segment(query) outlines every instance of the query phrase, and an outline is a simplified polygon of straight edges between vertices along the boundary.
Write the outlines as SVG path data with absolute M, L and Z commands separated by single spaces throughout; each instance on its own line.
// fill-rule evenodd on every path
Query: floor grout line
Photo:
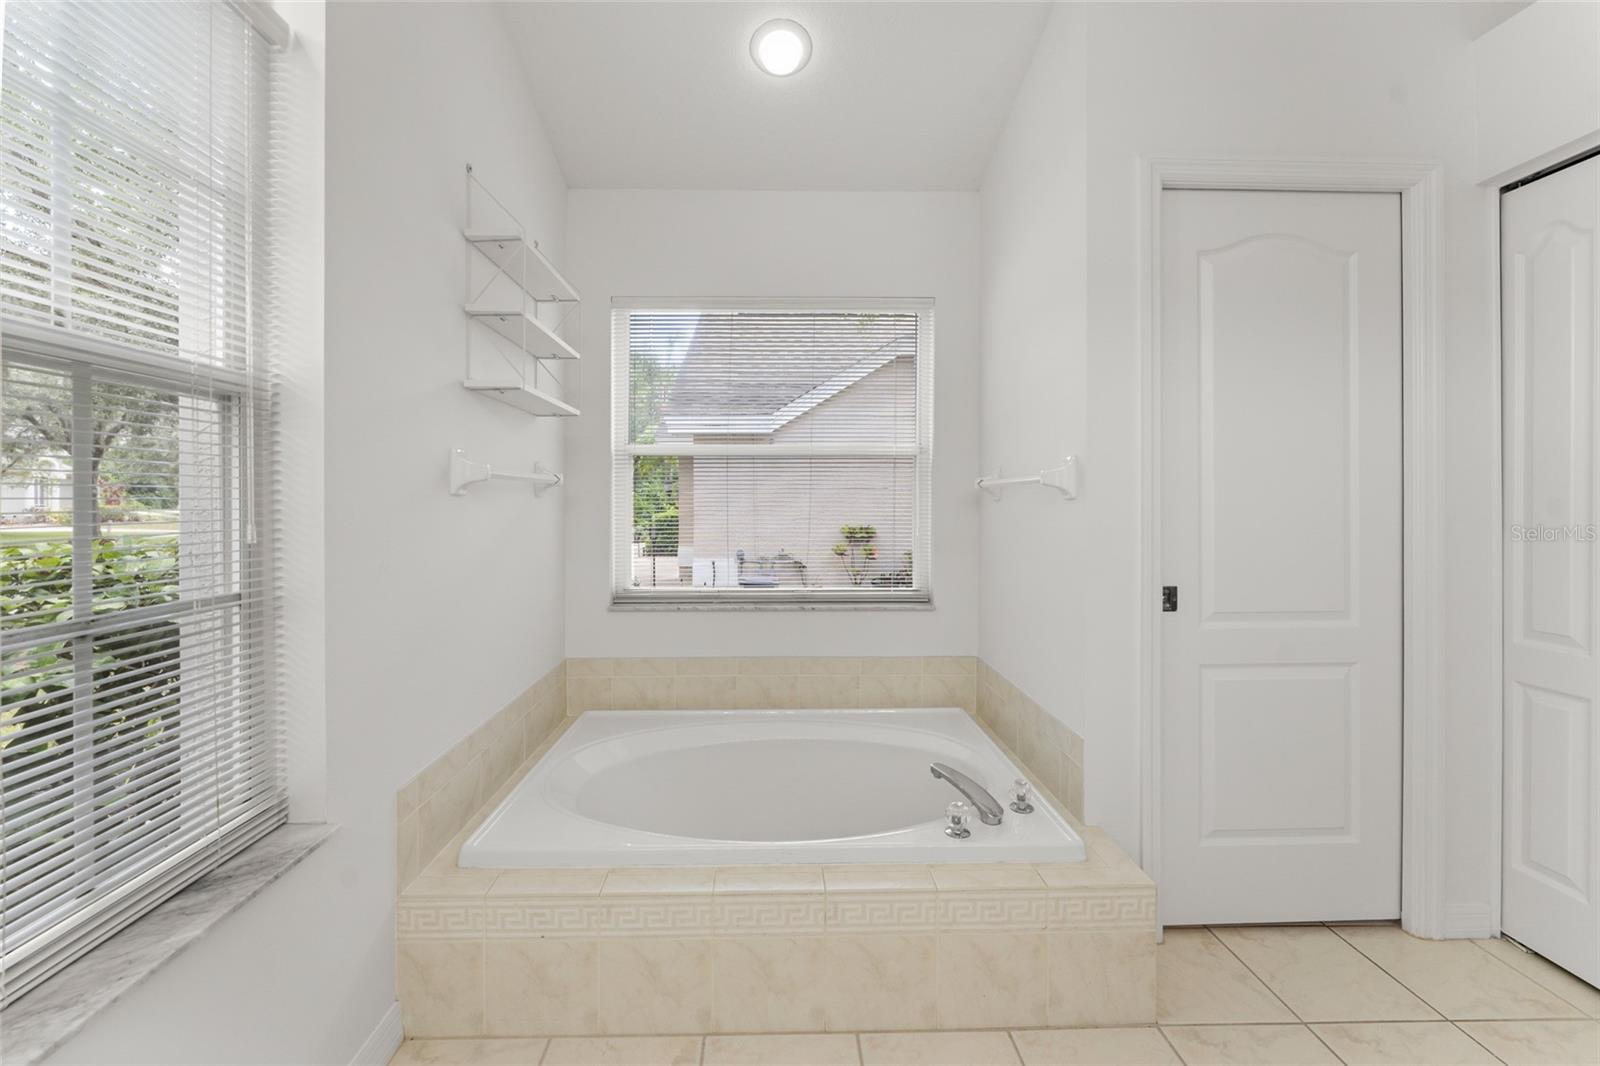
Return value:
M 1454 1021 L 1448 1018 L 1433 1004 L 1339 933 L 1337 929 L 1326 923 L 1321 923 L 1321 927 L 1329 930 L 1341 941 L 1414 996 L 1437 1015 L 1436 1019 L 1413 1019 L 1346 1021 L 1307 1021 L 1292 1007 L 1262 975 L 1258 973 L 1208 925 L 1206 930 L 1255 977 L 1338 1061 L 1346 1062 L 1316 1029 L 1315 1025 L 1367 1025 L 1434 1024 L 1441 1020 L 1454 1026 Z M 1502 1061 L 1485 1047 L 1488 1053 L 1498 1061 Z M 1463 1032 L 1471 1040 L 1471 1034 Z
M 1208 925 L 1204 927 L 1206 931 L 1219 944 L 1286 1009 L 1297 1022 L 1303 1025 L 1310 1025 L 1278 992 L 1262 975 L 1258 973 L 1222 938 L 1216 933 L 1214 928 Z
M 1278 1027 L 1291 1026 L 1344 1025 L 1417 1025 L 1459 1021 L 1463 1023 L 1498 1023 L 1502 1022 L 1523 1024 L 1542 1023 L 1571 1023 L 1598 1022 L 1594 1018 L 1509 1017 L 1452 1019 L 1439 1017 L 1435 1018 L 1320 1019 L 1309 1021 L 1184 1021 L 1153 1023 L 1164 1028 Z M 1122 1026 L 1062 1026 L 1055 1029 L 1085 1030 L 1099 1028 L 1150 1028 L 1151 1022 Z
M 1443 1009 L 1433 1003 L 1420 991 L 1412 987 L 1404 980 L 1343 935 L 1330 925 L 1331 930 L 1342 940 L 1438 1014 L 1440 1019 L 1451 1022 L 1462 1021 L 1551 1021 L 1576 1019 L 1544 1018 L 1528 1018 L 1524 1019 L 1506 1018 L 1479 1019 L 1473 1018 L 1454 1019 L 1448 1016 Z M 1482 952 L 1495 963 L 1513 975 L 1531 983 L 1581 1015 L 1583 1011 L 1529 976 L 1521 972 L 1475 943 L 1473 947 Z
M 1038 1027 L 1031 1031 L 1093 1032 L 1098 1030 L 1155 1029 L 1180 1063 L 1188 1063 L 1167 1030 L 1174 1028 L 1304 1028 L 1341 1063 L 1346 1062 L 1317 1030 L 1318 1025 L 1362 1027 L 1379 1026 L 1413 1026 L 1447 1024 L 1478 1047 L 1498 1064 L 1506 1061 L 1452 1019 L 1402 1019 L 1378 1021 L 1368 1019 L 1355 1021 L 1283 1022 L 1185 1022 L 1176 1024 Z M 542 1044 L 536 1063 L 546 1064 L 555 1039 L 602 1041 L 614 1038 L 600 1035 L 536 1038 L 502 1037 L 407 1038 L 401 1046 L 424 1040 L 452 1042 L 540 1039 Z M 1018 1029 L 1012 1028 L 965 1030 L 905 1030 L 908 1035 L 939 1035 L 946 1032 L 1004 1032 L 1020 1063 L 1026 1066 L 1027 1061 L 1017 1040 Z M 1541 1018 L 1462 1019 L 1493 1024 L 1505 1022 L 1518 1023 L 1596 1024 L 1596 1019 L 1580 1018 L 1563 1019 Z M 720 1034 L 681 1034 L 630 1034 L 622 1039 L 644 1039 L 694 1035 L 698 1042 L 698 1064 L 705 1066 L 709 1039 Z M 854 1041 L 858 1066 L 864 1066 L 865 1056 L 861 1042 L 862 1030 L 846 1034 Z M 751 1033 L 758 1036 L 825 1035 L 811 1031 L 797 1031 L 792 1033 Z
M 1344 1059 L 1320 1033 L 1316 1029 L 1312 1024 L 1306 1022 L 1306 1030 L 1320 1043 L 1321 1043 L 1338 1062 L 1348 1064 L 1348 1060 Z M 1336 1023 L 1318 1023 L 1321 1024 L 1338 1024 Z
M 1342 1057 L 1312 1024 L 1308 1022 L 1306 1025 L 1308 1030 L 1333 1056 L 1337 1060 L 1348 1065 L 1348 1061 Z M 1317 1023 L 1320 1024 L 1346 1024 L 1344 1023 Z M 1329 928 L 1325 923 L 1323 928 Z M 1347 1023 L 1350 1024 L 1362 1024 L 1360 1023 Z M 1385 1023 L 1374 1023 L 1377 1024 L 1387 1024 Z M 1433 1009 L 1429 1004 L 1429 1009 Z M 1341 936 L 1339 939 L 1344 940 Z
M 1412 995 L 1425 1006 L 1437 1015 L 1437 1020 L 1451 1021 L 1444 1011 L 1434 1004 L 1423 994 L 1366 952 L 1362 948 L 1340 932 L 1338 927 L 1325 924 L 1326 928 L 1345 944 Z M 1398 930 L 1398 921 L 1391 925 Z
M 1156 1028 L 1162 1039 L 1170 1049 L 1179 1062 L 1187 1066 L 1188 1061 L 1172 1041 L 1164 1026 L 1158 1024 Z
M 1460 1033 L 1475 1044 L 1480 1047 L 1496 1061 L 1500 1063 L 1504 1066 L 1505 1060 L 1498 1055 L 1494 1051 L 1463 1028 L 1459 1023 L 1454 1020 L 1450 1020 L 1450 1024 Z
M 1480 943 L 1477 937 L 1468 941 L 1490 957 L 1538 986 L 1548 993 L 1586 1017 L 1592 1017 L 1586 1009 L 1573 1002 L 1560 992 L 1551 987 L 1538 977 L 1520 970 L 1495 954 Z M 1517 941 L 1503 935 L 1499 938 L 1511 944 L 1524 953 L 1557 968 L 1561 972 L 1583 983 L 1581 978 L 1569 973 L 1542 955 L 1529 949 Z

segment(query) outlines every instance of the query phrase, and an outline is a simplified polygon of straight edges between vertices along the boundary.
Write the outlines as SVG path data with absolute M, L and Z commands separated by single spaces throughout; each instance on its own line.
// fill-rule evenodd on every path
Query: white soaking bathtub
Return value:
M 963 710 L 953 709 L 840 710 L 590 711 L 578 718 L 465 843 L 457 860 L 461 867 L 504 868 L 1020 861 L 1082 861 L 1086 848 L 1074 829 L 1047 804 L 1036 799 L 1032 814 L 1009 810 L 1010 786 L 1022 774 Z M 929 772 L 931 762 L 944 762 L 984 786 L 1004 807 L 1001 825 L 983 825 L 973 811 L 968 839 L 945 836 L 945 809 L 961 793 Z

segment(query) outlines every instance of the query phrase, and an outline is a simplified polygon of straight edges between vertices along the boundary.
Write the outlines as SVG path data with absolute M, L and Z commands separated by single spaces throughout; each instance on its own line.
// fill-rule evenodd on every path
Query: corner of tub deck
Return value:
M 400 893 L 400 900 L 441 899 L 484 899 L 500 872 L 495 870 L 450 868 L 436 866 L 412 880 Z
M 1085 843 L 1086 857 L 1083 861 L 1070 863 L 1039 863 L 1034 866 L 1047 885 L 1053 888 L 1094 887 L 1118 887 L 1130 889 L 1146 889 L 1154 894 L 1156 884 L 1129 855 L 1103 830 L 1093 827 L 1079 827 L 1077 831 Z
M 471 895 L 470 886 L 473 879 L 488 874 L 491 880 L 498 871 L 486 868 L 460 867 L 459 856 L 464 845 L 574 722 L 574 718 L 563 718 L 553 726 L 549 734 L 512 769 L 487 797 L 473 807 L 444 845 L 430 855 L 422 856 L 422 867 L 407 880 L 403 874 L 397 882 L 397 896 L 400 900 L 417 893 L 414 889 L 429 895 Z

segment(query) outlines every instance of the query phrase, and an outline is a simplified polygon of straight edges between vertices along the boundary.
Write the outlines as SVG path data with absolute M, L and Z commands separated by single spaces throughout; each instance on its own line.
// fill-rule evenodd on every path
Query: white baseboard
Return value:
M 400 1006 L 396 1000 L 388 1009 L 351 1061 L 351 1066 L 386 1066 L 403 1043 L 404 1035 Z
M 1492 906 L 1488 903 L 1472 904 L 1462 904 L 1456 903 L 1445 906 L 1443 935 L 1445 939 L 1485 939 L 1497 937 L 1500 931 Z

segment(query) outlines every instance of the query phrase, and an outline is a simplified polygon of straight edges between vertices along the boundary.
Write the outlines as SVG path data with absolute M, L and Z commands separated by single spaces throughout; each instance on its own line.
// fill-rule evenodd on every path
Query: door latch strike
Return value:
M 1165 585 L 1162 590 L 1161 604 L 1163 613 L 1176 612 L 1178 603 L 1178 588 L 1174 585 Z

